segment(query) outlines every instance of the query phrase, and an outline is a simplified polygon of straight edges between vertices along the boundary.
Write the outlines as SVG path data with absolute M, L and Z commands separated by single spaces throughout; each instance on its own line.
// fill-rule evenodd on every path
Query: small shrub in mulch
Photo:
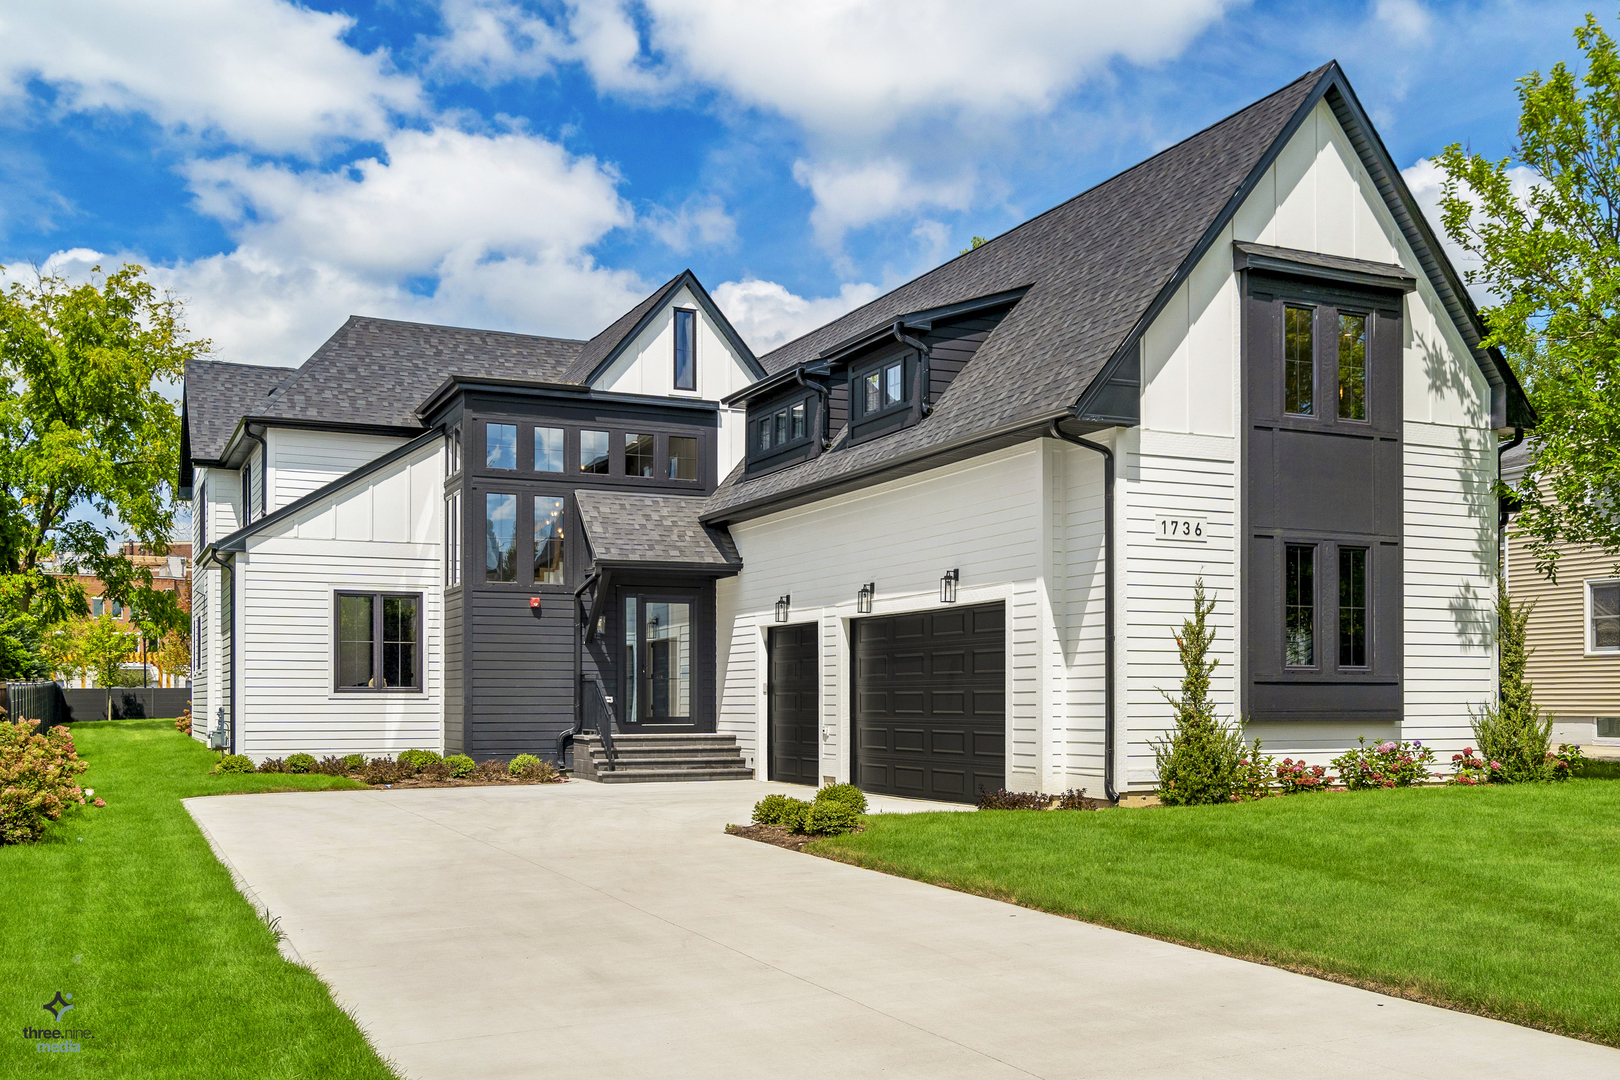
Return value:
M 43 735 L 36 733 L 38 722 L 24 719 L 12 724 L 0 719 L 0 844 L 32 843 L 38 840 L 47 822 L 58 820 L 69 805 L 83 805 L 85 797 L 75 778 L 89 766 L 77 756 L 73 740 L 66 726 L 55 726 Z
M 802 851 L 806 845 L 820 837 L 803 833 L 793 833 L 778 826 L 758 824 L 748 825 L 728 825 L 725 830 L 728 834 L 796 851 Z M 853 831 L 862 831 L 858 825 Z
M 442 782 L 452 779 L 452 769 L 442 761 L 432 761 L 420 767 L 417 772 L 417 776 L 425 781 Z
M 524 753 L 516 756 L 508 763 L 508 771 L 510 775 L 519 776 L 527 769 L 538 764 L 541 759 L 532 754 Z
M 445 758 L 444 763 L 450 770 L 452 778 L 461 779 L 468 777 L 473 773 L 476 764 L 470 756 L 463 754 L 455 754 Z
M 181 715 L 175 720 L 175 727 L 180 733 L 190 736 L 192 724 L 191 709 L 189 705 L 183 711 Z
M 507 760 L 492 758 L 477 763 L 471 775 L 472 779 L 482 782 L 498 782 L 509 777 Z
M 359 778 L 368 784 L 377 785 L 393 784 L 411 775 L 412 771 L 387 757 L 377 757 L 367 761 L 358 773 Z
M 316 759 L 308 753 L 296 753 L 286 759 L 285 771 L 294 774 L 307 774 L 313 772 L 317 764 Z
M 1017 792 L 1001 789 L 991 792 L 981 788 L 978 806 L 979 810 L 1081 810 L 1094 809 L 1107 805 L 1105 801 L 1087 798 L 1083 789 L 1070 789 L 1060 794 L 1049 794 L 1030 792 Z
M 226 754 L 221 757 L 212 771 L 218 774 L 244 774 L 256 771 L 256 767 L 251 759 L 245 755 L 235 754 Z
M 282 773 L 287 772 L 285 760 L 277 758 L 269 758 L 259 763 L 257 767 L 257 772 L 262 773 Z
M 409 749 L 399 753 L 397 760 L 399 764 L 414 771 L 419 770 L 426 766 L 441 761 L 441 756 L 431 750 Z

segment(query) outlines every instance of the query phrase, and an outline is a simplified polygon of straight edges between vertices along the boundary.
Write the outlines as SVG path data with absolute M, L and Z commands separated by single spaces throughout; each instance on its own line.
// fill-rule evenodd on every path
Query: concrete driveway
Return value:
M 603 786 L 577 782 L 557 786 L 250 795 L 193 799 L 186 804 L 257 903 L 281 918 L 290 945 L 353 1010 L 379 1050 L 411 1078 L 602 1077 L 802 1078 L 861 1077 L 991 1078 L 1510 1077 L 1620 1077 L 1620 1052 L 1050 916 L 723 835 L 766 792 L 805 790 L 752 782 Z

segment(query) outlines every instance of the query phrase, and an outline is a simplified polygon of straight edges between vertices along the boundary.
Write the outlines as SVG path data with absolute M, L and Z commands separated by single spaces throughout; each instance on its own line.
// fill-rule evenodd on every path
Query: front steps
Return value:
M 579 779 L 607 783 L 731 780 L 752 780 L 754 771 L 745 765 L 734 736 L 713 734 L 666 733 L 662 734 L 615 734 L 613 740 L 616 753 L 611 762 L 598 735 L 582 734 L 575 737 L 573 776 Z

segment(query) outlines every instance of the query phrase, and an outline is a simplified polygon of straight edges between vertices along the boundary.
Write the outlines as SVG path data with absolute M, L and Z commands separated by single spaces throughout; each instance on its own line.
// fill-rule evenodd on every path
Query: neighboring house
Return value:
M 1532 605 L 1527 630 L 1527 675 L 1533 685 L 1537 704 L 1554 717 L 1554 741 L 1593 745 L 1620 746 L 1620 572 L 1616 558 L 1597 549 L 1562 545 L 1555 583 L 1538 572 L 1526 539 L 1515 536 L 1509 520 L 1504 565 L 1508 591 L 1514 602 Z M 1527 441 L 1502 455 L 1502 479 L 1516 486 L 1530 458 L 1532 444 Z
M 136 542 L 124 542 L 122 551 L 136 567 L 148 568 L 152 574 L 152 586 L 155 590 L 175 593 L 182 604 L 189 600 L 192 579 L 191 546 L 189 542 L 171 543 L 162 554 Z M 53 572 L 53 576 L 73 579 L 84 588 L 88 602 L 90 618 L 100 618 L 105 612 L 126 625 L 130 623 L 132 613 L 126 606 L 104 595 L 106 585 L 94 575 L 70 575 Z M 183 687 L 188 684 L 183 677 L 163 673 L 150 659 L 161 645 L 159 640 L 142 638 L 130 667 L 147 669 L 145 676 L 153 686 Z M 86 672 L 78 676 L 79 686 L 93 686 L 93 677 Z
M 201 525 L 196 632 L 207 658 L 198 691 L 251 756 L 429 747 L 485 755 L 548 751 L 599 684 L 622 730 L 728 733 L 758 776 L 805 783 L 851 780 L 871 791 L 970 801 L 979 787 L 1147 791 L 1155 784 L 1152 742 L 1167 730 L 1181 673 L 1174 638 L 1201 578 L 1215 602 L 1215 700 L 1273 752 L 1324 760 L 1362 736 L 1418 738 L 1444 751 L 1469 740 L 1468 711 L 1493 699 L 1497 438 L 1534 420 L 1503 357 L 1481 347 L 1482 323 L 1338 67 L 1332 63 L 1106 182 L 756 361 L 688 273 L 587 343 L 353 319 L 297 371 L 202 363 L 187 371 L 188 462 Z M 688 308 L 695 347 L 671 325 Z

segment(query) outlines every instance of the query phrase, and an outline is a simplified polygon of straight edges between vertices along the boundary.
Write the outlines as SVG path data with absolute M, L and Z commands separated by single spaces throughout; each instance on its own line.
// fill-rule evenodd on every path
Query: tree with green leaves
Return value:
M 106 689 L 107 717 L 112 718 L 112 688 L 121 682 L 124 664 L 136 653 L 139 637 L 137 632 L 125 629 L 110 613 L 105 612 L 91 621 L 77 641 L 78 658 L 84 669 L 90 672 L 97 683 Z
M 1207 621 L 1214 608 L 1214 600 L 1206 598 L 1204 583 L 1201 577 L 1195 582 L 1193 617 L 1184 621 L 1181 632 L 1174 635 L 1184 672 L 1180 695 L 1176 697 L 1161 691 L 1175 712 L 1175 726 L 1167 738 L 1151 741 L 1156 758 L 1161 802 L 1171 805 L 1222 803 L 1240 796 L 1245 748 L 1240 730 L 1228 727 L 1219 720 L 1209 695 L 1211 677 L 1219 662 L 1208 655 L 1216 634 Z
M 1447 233 L 1482 262 L 1467 278 L 1488 288 L 1494 300 L 1480 311 L 1490 332 L 1485 344 L 1501 347 L 1519 371 L 1538 417 L 1533 458 L 1515 494 L 1523 505 L 1514 527 L 1527 538 L 1539 570 L 1555 580 L 1561 545 L 1591 545 L 1620 556 L 1620 260 L 1620 56 L 1610 35 L 1589 14 L 1574 36 L 1585 58 L 1583 75 L 1559 62 L 1545 76 L 1536 71 L 1517 81 L 1521 110 L 1517 143 L 1510 157 L 1493 161 L 1453 143 L 1441 154 L 1443 223 Z
M 1477 745 L 1485 761 L 1498 763 L 1502 768 L 1493 772 L 1493 780 L 1512 783 L 1552 779 L 1555 773 L 1551 762 L 1552 718 L 1535 705 L 1532 682 L 1525 676 L 1528 656 L 1527 633 L 1531 604 L 1513 604 L 1505 588 L 1499 586 L 1497 604 L 1500 700 L 1476 713 L 1471 722 Z
M 179 471 L 180 411 L 164 391 L 182 379 L 185 363 L 206 353 L 209 342 L 188 336 L 181 301 L 156 289 L 140 266 L 126 265 L 99 280 L 75 285 L 50 274 L 15 284 L 0 297 L 0 613 L 27 621 L 35 636 L 67 618 L 87 613 L 84 591 L 68 574 L 90 574 L 104 582 L 104 595 L 131 608 L 137 621 L 157 634 L 179 626 L 182 615 L 172 592 L 154 589 L 151 570 L 137 565 L 119 549 L 122 530 L 152 550 L 165 551 L 174 523 L 173 481 Z

